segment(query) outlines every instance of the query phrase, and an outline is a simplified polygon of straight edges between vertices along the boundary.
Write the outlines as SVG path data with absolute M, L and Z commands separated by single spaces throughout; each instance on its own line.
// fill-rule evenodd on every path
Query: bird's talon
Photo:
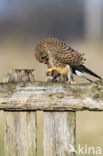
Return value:
M 49 68 L 46 73 L 49 73 L 53 71 L 54 70 L 56 70 L 56 68 Z

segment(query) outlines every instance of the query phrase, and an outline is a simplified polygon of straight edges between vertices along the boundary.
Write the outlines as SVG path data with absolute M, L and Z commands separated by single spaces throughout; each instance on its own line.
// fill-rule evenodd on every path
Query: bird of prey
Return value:
M 66 80 L 73 81 L 73 74 L 74 74 L 80 77 L 84 78 L 89 81 L 92 82 L 91 78 L 90 80 L 86 75 L 83 74 L 85 73 L 89 74 L 101 80 L 102 80 L 102 78 L 93 72 L 83 65 L 86 59 L 84 58 L 84 54 L 81 53 L 76 50 L 75 50 L 61 41 L 57 40 L 59 39 L 52 38 L 48 38 L 39 42 L 35 48 L 35 52 L 34 54 L 36 59 L 41 63 L 42 63 L 46 64 L 48 68 L 47 73 L 53 77 L 53 79 L 55 79 L 59 76 L 61 75 L 67 78 L 66 79 Z

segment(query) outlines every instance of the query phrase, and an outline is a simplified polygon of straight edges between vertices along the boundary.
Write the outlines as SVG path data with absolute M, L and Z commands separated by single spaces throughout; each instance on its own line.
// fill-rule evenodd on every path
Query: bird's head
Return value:
M 35 57 L 38 62 L 48 64 L 48 56 L 46 51 L 43 47 L 43 46 L 39 44 L 39 45 L 36 46 L 34 56 L 35 54 Z

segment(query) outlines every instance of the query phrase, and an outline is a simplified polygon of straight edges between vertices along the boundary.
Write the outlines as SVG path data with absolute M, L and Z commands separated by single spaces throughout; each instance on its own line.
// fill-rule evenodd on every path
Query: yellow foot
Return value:
M 49 73 L 53 71 L 54 70 L 56 70 L 56 68 L 49 68 L 47 71 L 47 73 Z

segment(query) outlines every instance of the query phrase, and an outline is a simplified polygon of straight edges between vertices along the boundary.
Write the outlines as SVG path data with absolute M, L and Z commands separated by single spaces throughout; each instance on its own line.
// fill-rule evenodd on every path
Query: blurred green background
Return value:
M 86 62 L 86 66 L 94 71 L 98 74 L 103 77 L 103 1 L 101 0 L 51 0 L 53 1 L 45 0 L 17 0 L 19 1 L 11 0 L 0 0 L 0 81 L 2 81 L 6 74 L 10 69 L 15 69 L 32 68 L 36 70 L 36 80 L 45 81 L 45 72 L 46 68 L 45 65 L 40 64 L 35 60 L 34 56 L 34 48 L 37 43 L 44 38 L 49 37 L 54 37 L 64 41 L 69 45 L 75 49 L 86 54 L 87 61 Z M 86 145 L 95 147 L 100 146 L 102 149 L 102 156 L 103 154 L 103 127 L 102 123 L 103 113 L 101 112 L 89 112 L 86 111 L 82 112 L 77 112 L 77 137 L 76 142 L 82 146 Z M 43 113 L 38 112 L 38 140 L 39 138 L 38 147 L 38 156 L 42 156 L 42 139 L 43 135 L 42 131 L 43 119 Z M 0 111 L 0 156 L 4 156 L 3 143 L 3 136 L 4 138 L 3 128 L 4 120 L 2 111 Z M 77 78 L 78 83 L 82 82 L 86 82 L 79 78 Z

